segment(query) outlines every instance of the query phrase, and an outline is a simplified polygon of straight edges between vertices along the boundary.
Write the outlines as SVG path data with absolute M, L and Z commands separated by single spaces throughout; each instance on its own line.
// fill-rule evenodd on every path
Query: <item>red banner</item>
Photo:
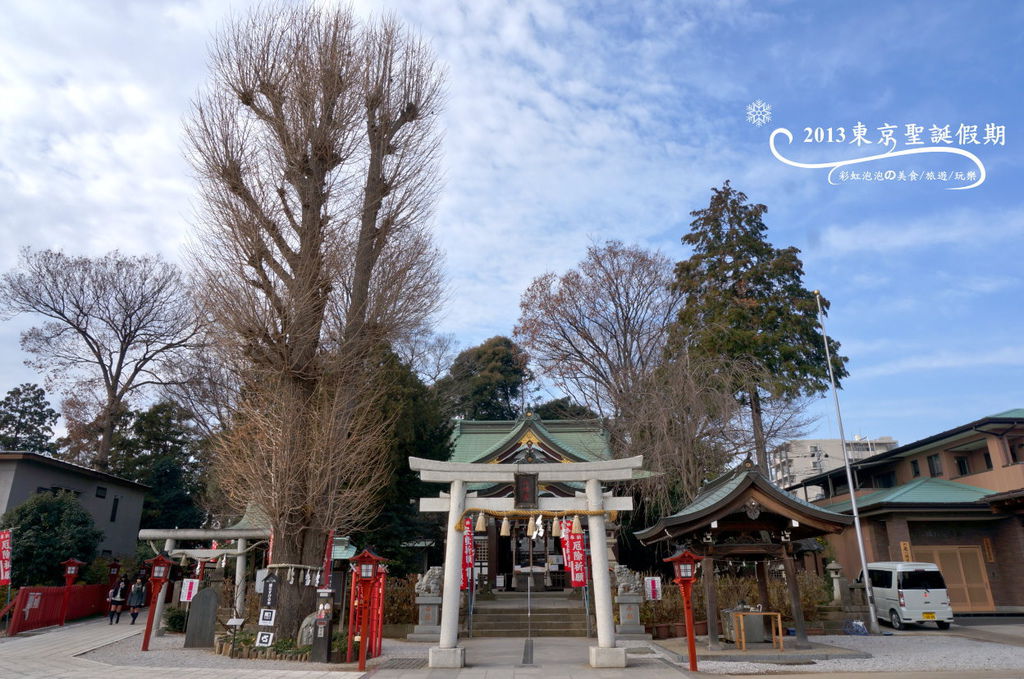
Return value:
M 570 534 L 568 540 L 568 551 L 566 555 L 566 567 L 569 572 L 571 587 L 581 587 L 587 585 L 586 562 L 583 534 Z
M 335 533 L 335 529 L 331 529 L 328 533 L 326 543 L 322 571 L 322 576 L 320 585 L 325 588 L 330 588 L 332 585 L 332 558 Z
M 12 561 L 12 534 L 11 530 L 2 530 L 0 533 L 0 585 L 11 585 Z
M 475 548 L 472 517 L 468 516 L 464 519 L 463 544 L 462 574 L 461 589 L 465 590 L 469 588 L 469 584 L 472 578 L 472 570 L 475 560 Z

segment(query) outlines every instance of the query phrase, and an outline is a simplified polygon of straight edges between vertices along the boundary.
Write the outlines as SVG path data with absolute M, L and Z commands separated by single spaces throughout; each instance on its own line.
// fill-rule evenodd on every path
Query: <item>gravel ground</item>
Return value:
M 215 654 L 211 649 L 184 649 L 184 634 L 166 634 L 161 637 L 153 636 L 150 641 L 150 650 L 144 653 L 140 649 L 141 637 L 134 636 L 87 653 L 81 656 L 86 659 L 113 665 L 132 666 L 185 668 L 213 668 L 301 670 L 320 670 L 355 671 L 352 665 L 328 665 L 316 663 L 285 661 L 233 659 Z
M 815 641 L 872 654 L 872 658 L 818 661 L 808 665 L 786 665 L 737 662 L 701 661 L 698 668 L 704 673 L 734 675 L 792 673 L 929 671 L 954 672 L 958 670 L 1024 670 L 1024 648 L 938 634 L 917 636 L 907 635 L 873 637 L 865 636 L 830 636 L 816 637 Z

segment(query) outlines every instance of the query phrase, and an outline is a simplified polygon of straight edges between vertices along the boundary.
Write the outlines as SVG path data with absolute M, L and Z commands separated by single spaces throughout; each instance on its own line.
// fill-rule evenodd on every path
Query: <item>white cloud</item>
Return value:
M 1012 367 L 1024 367 L 1024 345 L 1013 345 L 991 349 L 967 350 L 957 351 L 943 350 L 898 358 L 858 369 L 854 376 L 858 378 L 870 378 L 883 377 L 912 372 L 944 370 L 956 370 L 989 366 Z

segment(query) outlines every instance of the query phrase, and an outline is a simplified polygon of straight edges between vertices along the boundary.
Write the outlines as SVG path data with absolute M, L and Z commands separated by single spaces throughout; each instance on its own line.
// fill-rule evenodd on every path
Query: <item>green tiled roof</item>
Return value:
M 881 504 L 956 504 L 977 502 L 987 495 L 991 494 L 992 490 L 935 478 L 922 478 L 896 487 L 884 489 L 857 498 L 858 510 Z M 851 511 L 851 504 L 849 499 L 825 507 L 830 510 L 840 512 Z
M 454 420 L 451 462 L 468 463 L 477 462 L 513 444 L 530 428 L 541 438 L 547 439 L 564 453 L 584 461 L 599 461 L 611 459 L 611 453 L 607 438 L 599 420 L 556 420 L 542 421 L 534 417 L 512 421 L 494 421 Z
M 808 516 L 840 526 L 850 523 L 850 518 L 829 508 L 814 505 L 779 487 L 762 475 L 750 461 L 746 460 L 736 468 L 723 474 L 704 486 L 691 503 L 678 512 L 661 518 L 653 526 L 634 532 L 645 545 L 693 532 L 695 526 L 705 525 L 717 515 L 722 515 L 735 509 L 735 502 L 751 489 L 755 488 L 773 497 L 788 508 L 776 513 L 793 518 Z
M 689 505 L 670 517 L 681 517 L 690 514 L 697 514 L 723 500 L 735 491 L 737 487 L 744 483 L 748 474 L 761 474 L 756 470 L 747 470 L 740 466 L 718 477 L 703 488 Z M 830 507 L 823 507 L 809 502 L 769 481 L 775 490 L 789 500 L 809 509 L 819 512 L 823 510 L 827 513 L 838 513 Z
M 988 416 L 994 418 L 1024 418 L 1024 408 L 1017 408 L 993 415 Z

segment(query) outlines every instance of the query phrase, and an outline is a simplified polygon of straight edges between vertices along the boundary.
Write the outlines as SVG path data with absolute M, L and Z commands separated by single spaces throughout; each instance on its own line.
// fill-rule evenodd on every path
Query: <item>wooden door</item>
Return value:
M 950 603 L 954 613 L 989 612 L 995 609 L 980 546 L 913 546 L 913 557 L 916 561 L 936 563 L 940 569 L 947 586 Z

